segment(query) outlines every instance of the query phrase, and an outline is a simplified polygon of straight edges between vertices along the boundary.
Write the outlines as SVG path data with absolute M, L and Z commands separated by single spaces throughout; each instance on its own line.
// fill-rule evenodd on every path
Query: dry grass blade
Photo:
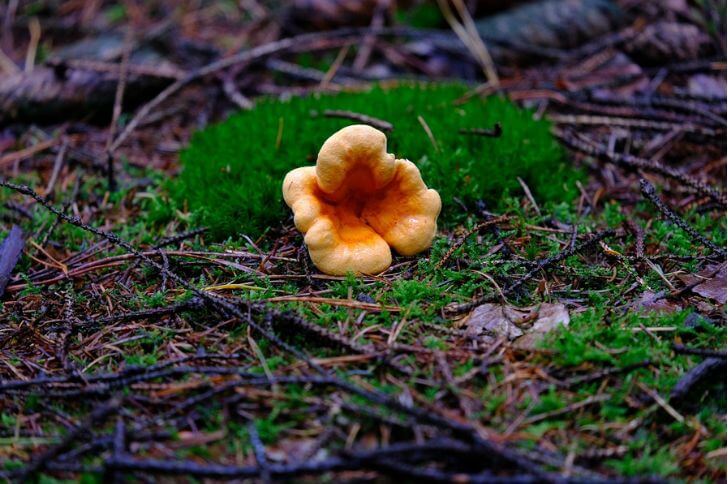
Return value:
M 483 40 L 478 33 L 472 18 L 467 8 L 462 0 L 438 0 L 438 4 L 443 15 L 454 32 L 468 49 L 480 65 L 486 78 L 488 85 L 496 88 L 501 84 L 492 58 Z M 463 21 L 459 22 L 450 6 L 450 1 L 453 3 Z

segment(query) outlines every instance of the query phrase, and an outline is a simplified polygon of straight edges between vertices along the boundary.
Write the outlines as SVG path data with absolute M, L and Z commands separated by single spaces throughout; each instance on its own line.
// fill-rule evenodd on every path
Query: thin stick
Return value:
M 326 110 L 322 113 L 325 117 L 349 119 L 355 121 L 368 125 L 387 132 L 391 131 L 395 128 L 390 122 L 383 120 L 359 113 L 341 110 Z
M 541 212 L 539 207 L 530 189 L 524 180 L 518 175 L 517 180 L 521 186 L 527 198 L 534 208 L 538 216 L 541 216 Z
M 602 379 L 611 376 L 632 371 L 638 369 L 646 367 L 652 364 L 651 360 L 646 360 L 618 368 L 606 368 L 589 374 L 572 377 L 563 381 L 564 387 L 569 387 Z
M 133 32 L 131 28 L 128 28 L 124 40 L 124 47 L 120 64 L 119 78 L 116 90 L 111 122 L 108 135 L 105 151 L 107 159 L 107 167 L 108 189 L 113 192 L 116 188 L 116 182 L 114 174 L 114 168 L 113 149 L 111 149 L 116 130 L 117 123 L 122 111 L 123 100 L 128 74 L 128 69 L 129 61 L 133 44 Z
M 686 354 L 705 357 L 712 358 L 720 358 L 725 360 L 727 357 L 726 350 L 695 348 L 688 347 L 680 344 L 673 344 L 673 349 L 676 353 L 681 354 Z
M 459 134 L 471 135 L 475 135 L 489 137 L 501 137 L 502 133 L 502 126 L 500 122 L 496 122 L 491 129 L 475 128 L 463 128 L 459 130 Z
M 721 136 L 725 136 L 725 131 L 721 132 L 717 130 L 704 127 L 690 123 L 664 122 L 643 119 L 609 116 L 548 114 L 548 119 L 557 124 L 582 125 L 612 126 L 627 127 L 659 131 L 667 131 L 679 129 L 685 132 L 695 133 L 712 137 Z
M 634 256 L 638 259 L 642 259 L 645 257 L 644 252 L 644 242 L 645 236 L 644 231 L 637 223 L 632 220 L 626 220 L 626 227 L 632 232 L 635 237 L 635 252 Z
M 24 482 L 32 475 L 43 468 L 47 463 L 65 451 L 79 438 L 96 426 L 119 408 L 120 404 L 120 400 L 112 399 L 111 401 L 94 409 L 86 420 L 77 426 L 63 438 L 61 442 L 48 449 L 33 460 L 19 472 L 18 482 Z
M 122 67 L 120 63 L 99 61 L 84 59 L 48 59 L 45 64 L 52 67 L 61 68 L 70 68 L 80 70 L 84 70 L 102 73 L 108 73 L 117 76 L 121 75 Z M 140 76 L 174 80 L 180 79 L 184 76 L 184 72 L 179 69 L 161 66 L 136 65 L 132 64 L 125 67 L 129 75 Z
M 53 138 L 38 143 L 34 145 L 24 149 L 10 153 L 1 157 L 0 158 L 0 168 L 25 159 L 35 154 L 45 150 L 57 143 L 57 139 Z
M 41 35 L 41 26 L 37 17 L 34 16 L 30 18 L 28 25 L 30 35 L 30 39 L 26 53 L 25 64 L 24 70 L 27 75 L 33 72 L 37 50 Z
M 428 137 L 436 152 L 440 152 L 440 148 L 437 142 L 431 129 L 425 120 L 421 115 L 418 115 L 417 119 Z
M 452 0 L 463 21 L 462 24 L 457 20 L 451 8 L 448 0 L 438 0 L 438 4 L 446 20 L 454 32 L 467 48 L 480 65 L 487 81 L 489 85 L 496 87 L 500 84 L 495 65 L 491 56 L 476 28 L 472 18 L 462 0 Z
M 681 423 L 685 423 L 685 417 L 678 412 L 663 398 L 654 390 L 648 387 L 641 382 L 637 382 L 637 386 L 646 393 L 661 407 L 670 415 L 677 421 Z
M 361 72 L 365 67 L 369 59 L 376 39 L 370 32 L 363 39 L 360 47 L 353 63 L 352 67 L 355 72 Z M 374 30 L 383 26 L 386 12 L 390 5 L 391 0 L 378 0 L 373 13 L 370 27 Z
M 327 88 L 333 79 L 343 63 L 350 49 L 350 45 L 346 43 L 339 51 L 336 57 L 328 70 L 325 74 L 323 79 L 321 80 L 320 85 L 321 88 Z
M 261 470 L 261 478 L 263 482 L 270 482 L 271 478 L 270 473 L 268 469 L 269 465 L 266 456 L 264 445 L 257 430 L 255 423 L 251 421 L 248 425 L 248 433 L 251 444 L 252 445 L 256 462 Z
M 529 425 L 544 420 L 557 416 L 563 415 L 593 404 L 603 402 L 611 399 L 612 395 L 610 394 L 602 394 L 600 395 L 592 395 L 583 400 L 571 404 L 563 408 L 539 414 L 537 414 L 527 418 L 523 421 L 523 425 Z
M 64 140 L 55 158 L 51 176 L 45 190 L 45 194 L 47 198 L 51 196 L 59 175 L 64 163 L 66 151 L 68 147 L 68 141 Z
M 222 84 L 223 90 L 227 97 L 238 107 L 243 110 L 249 110 L 254 107 L 254 103 L 247 97 L 241 93 L 235 84 L 234 80 L 234 76 L 225 76 L 222 80 Z

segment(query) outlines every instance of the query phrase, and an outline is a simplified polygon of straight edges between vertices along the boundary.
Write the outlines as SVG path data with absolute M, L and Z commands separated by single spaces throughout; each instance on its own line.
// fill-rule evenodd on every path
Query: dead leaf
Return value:
M 560 325 L 568 326 L 570 319 L 566 307 L 562 304 L 543 303 L 539 305 L 525 308 L 517 308 L 512 306 L 491 304 L 484 304 L 477 307 L 463 320 L 468 336 L 477 337 L 484 334 L 491 337 L 506 337 L 509 341 L 518 339 L 519 345 L 522 341 L 527 345 L 534 344 L 542 338 L 544 334 Z
M 561 304 L 544 303 L 537 307 L 538 311 L 538 316 L 535 322 L 527 331 L 525 335 L 517 339 L 516 343 L 519 347 L 526 348 L 533 348 L 541 341 L 548 332 L 560 326 L 568 327 L 570 321 L 570 317 L 565 305 Z
M 503 336 L 511 340 L 523 335 L 523 331 L 516 326 L 506 314 L 506 306 L 486 303 L 477 307 L 467 316 L 463 322 L 466 327 L 466 334 L 470 337 L 477 337 L 485 333 L 487 336 L 496 337 Z
M 528 332 L 532 333 L 536 332 L 543 333 L 553 330 L 560 325 L 567 326 L 569 325 L 570 319 L 568 311 L 564 304 L 543 303 L 538 308 L 538 318 Z
M 694 284 L 701 280 L 705 281 L 698 284 L 692 288 L 693 292 L 707 298 L 714 300 L 721 304 L 726 304 L 727 299 L 726 294 L 727 281 L 726 274 L 726 264 L 716 264 L 707 267 L 696 275 L 691 274 L 678 277 L 687 285 Z
M 644 291 L 639 298 L 634 304 L 635 308 L 644 310 L 648 312 L 652 311 L 663 314 L 667 314 L 682 310 L 681 306 L 664 298 L 662 293 L 656 293 L 652 291 Z

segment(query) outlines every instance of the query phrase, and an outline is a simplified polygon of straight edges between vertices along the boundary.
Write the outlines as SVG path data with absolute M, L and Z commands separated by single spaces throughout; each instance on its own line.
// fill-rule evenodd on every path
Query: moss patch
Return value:
M 520 109 L 503 98 L 475 99 L 461 105 L 452 104 L 468 90 L 463 85 L 402 85 L 391 89 L 377 87 L 367 92 L 307 96 L 283 101 L 269 99 L 260 101 L 253 110 L 236 114 L 226 121 L 196 134 L 187 150 L 182 153 L 183 172 L 170 186 L 171 201 L 179 208 L 188 208 L 193 214 L 196 222 L 208 226 L 213 237 L 220 238 L 243 233 L 255 236 L 267 228 L 278 224 L 289 215 L 283 204 L 280 193 L 283 177 L 291 168 L 314 164 L 320 146 L 335 131 L 354 122 L 348 120 L 322 117 L 322 112 L 327 109 L 347 110 L 385 119 L 396 127 L 389 135 L 389 151 L 415 162 L 420 168 L 427 184 L 440 192 L 444 205 L 442 221 L 455 221 L 456 199 L 466 203 L 479 199 L 485 199 L 491 207 L 498 208 L 503 197 L 520 189 L 517 177 L 524 179 L 539 201 L 559 201 L 571 199 L 576 194 L 574 182 L 581 175 L 566 163 L 563 151 L 551 136 L 548 122 L 533 119 L 532 112 Z M 503 125 L 503 135 L 499 138 L 461 135 L 459 128 L 490 128 L 497 121 Z M 428 137 L 422 124 L 427 124 L 433 135 L 434 141 Z

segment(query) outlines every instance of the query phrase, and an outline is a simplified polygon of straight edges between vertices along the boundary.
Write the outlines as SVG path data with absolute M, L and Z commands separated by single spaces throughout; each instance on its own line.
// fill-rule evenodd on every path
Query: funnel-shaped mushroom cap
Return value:
M 321 148 L 315 167 L 302 167 L 289 172 L 282 183 L 284 200 L 293 211 L 295 226 L 302 232 L 312 260 L 318 269 L 330 275 L 343 275 L 350 271 L 361 274 L 376 274 L 388 269 L 392 259 L 390 246 L 403 255 L 413 255 L 428 248 L 436 232 L 436 220 L 442 206 L 438 193 L 425 185 L 416 166 L 410 161 L 397 159 L 386 151 L 386 136 L 374 128 L 364 125 L 354 125 L 342 129 L 330 137 Z

